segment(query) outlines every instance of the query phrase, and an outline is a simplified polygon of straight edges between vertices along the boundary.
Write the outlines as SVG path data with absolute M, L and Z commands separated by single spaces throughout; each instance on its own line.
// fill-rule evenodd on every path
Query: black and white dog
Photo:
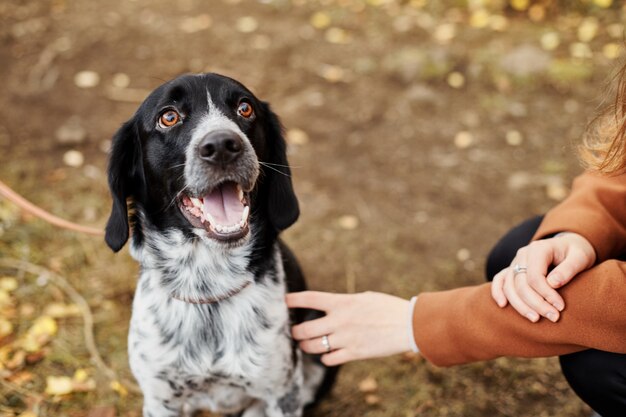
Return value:
M 186 416 L 199 409 L 245 417 L 301 416 L 305 406 L 312 403 L 330 388 L 336 371 L 323 366 L 318 359 L 300 351 L 290 335 L 290 326 L 311 312 L 301 311 L 289 313 L 284 300 L 285 292 L 305 290 L 305 283 L 295 258 L 277 235 L 296 221 L 300 212 L 292 185 L 280 123 L 268 106 L 237 81 L 216 74 L 184 75 L 160 86 L 143 102 L 133 117 L 120 128 L 113 140 L 109 166 L 109 184 L 113 199 L 112 212 L 106 228 L 106 243 L 118 252 L 129 238 L 129 224 L 132 228 L 131 254 L 142 266 L 134 301 L 129 337 L 130 366 L 144 393 L 144 417 Z

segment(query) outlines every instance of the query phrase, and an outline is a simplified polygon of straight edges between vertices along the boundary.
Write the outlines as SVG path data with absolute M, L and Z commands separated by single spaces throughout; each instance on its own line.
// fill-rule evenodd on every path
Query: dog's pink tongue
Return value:
M 224 226 L 239 224 L 242 218 L 244 207 L 243 203 L 240 201 L 236 184 L 232 183 L 227 183 L 218 187 L 208 194 L 203 197 L 204 212 L 209 214 L 215 223 Z

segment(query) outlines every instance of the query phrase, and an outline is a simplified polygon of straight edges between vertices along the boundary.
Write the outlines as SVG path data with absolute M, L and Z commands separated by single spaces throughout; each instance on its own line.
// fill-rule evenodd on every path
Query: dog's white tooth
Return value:
M 210 213 L 206 212 L 203 211 L 203 214 L 206 220 L 211 224 L 215 225 L 216 223 L 214 219 L 213 218 Z
M 242 215 L 242 222 L 245 222 L 247 219 L 249 214 L 250 208 L 249 206 L 245 206 Z
M 241 201 L 243 201 L 244 195 L 242 188 L 238 183 L 237 186 L 237 187 L 239 199 Z
M 200 208 L 202 208 L 202 204 L 198 198 L 192 197 L 190 199 L 194 206 Z
M 203 214 L 202 215 L 201 213 L 200 218 L 201 223 L 205 223 L 206 220 Z

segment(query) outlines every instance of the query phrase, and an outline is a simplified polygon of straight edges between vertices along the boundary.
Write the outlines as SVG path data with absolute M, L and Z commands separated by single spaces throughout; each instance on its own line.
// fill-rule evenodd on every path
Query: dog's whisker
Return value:
M 302 168 L 299 166 L 284 165 L 280 164 L 272 163 L 261 161 L 259 161 L 260 164 L 268 166 L 266 165 L 269 165 L 278 167 L 295 168 Z
M 169 170 L 177 168 L 185 165 L 185 163 L 180 163 L 182 164 L 177 164 L 167 168 Z
M 183 193 L 188 187 L 186 184 L 174 197 L 169 204 L 165 207 L 164 211 L 166 211 L 175 205 L 176 202 L 180 197 Z
M 281 171 L 280 170 L 269 165 L 266 165 L 266 163 L 260 162 L 259 163 L 260 165 L 265 166 L 265 167 L 283 175 L 287 177 L 291 177 L 290 175 Z

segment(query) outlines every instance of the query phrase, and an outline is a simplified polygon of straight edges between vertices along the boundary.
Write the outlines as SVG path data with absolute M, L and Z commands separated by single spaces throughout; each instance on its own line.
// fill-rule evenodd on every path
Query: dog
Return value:
M 302 353 L 290 335 L 290 325 L 315 317 L 311 311 L 297 310 L 289 312 L 284 300 L 286 292 L 306 290 L 305 282 L 295 257 L 277 235 L 296 221 L 300 210 L 293 189 L 281 124 L 267 103 L 259 100 L 243 84 L 219 74 L 183 75 L 155 89 L 113 137 L 108 169 L 108 180 L 113 202 L 104 240 L 115 253 L 129 240 L 129 227 L 132 231 L 130 253 L 142 266 L 134 299 L 128 341 L 130 367 L 144 394 L 143 417 L 185 417 L 198 410 L 245 417 L 296 417 L 330 390 L 337 369 L 324 367 L 317 357 Z

